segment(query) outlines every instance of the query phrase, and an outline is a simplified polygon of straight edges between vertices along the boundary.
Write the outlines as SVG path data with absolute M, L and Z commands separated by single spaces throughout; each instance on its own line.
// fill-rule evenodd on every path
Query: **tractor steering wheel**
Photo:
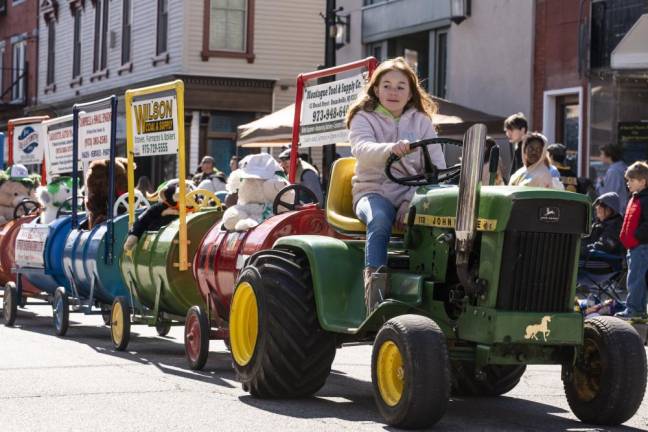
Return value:
M 434 184 L 450 180 L 459 176 L 461 171 L 461 163 L 448 168 L 442 169 L 437 168 L 432 162 L 429 151 L 428 145 L 435 144 L 449 144 L 462 146 L 463 142 L 459 140 L 447 138 L 432 138 L 418 141 L 410 144 L 410 148 L 412 151 L 420 147 L 423 154 L 424 171 L 422 173 L 409 176 L 395 177 L 392 172 L 392 166 L 402 158 L 392 153 L 388 158 L 386 163 L 385 172 L 386 176 L 392 181 L 396 183 L 408 186 L 415 186 L 415 187 Z
M 118 216 L 118 212 L 121 205 L 128 210 L 128 191 L 120 196 L 115 202 L 113 208 L 113 217 Z M 143 207 L 147 209 L 151 207 L 149 202 L 140 190 L 134 189 L 135 198 L 136 198 L 135 204 L 135 208 Z
M 209 207 L 222 208 L 222 203 L 215 194 L 208 190 L 204 189 L 195 189 L 186 194 L 186 203 L 187 207 L 191 207 L 196 211 Z
M 301 184 L 292 184 L 285 187 L 278 193 L 273 202 L 272 210 L 275 215 L 280 214 L 279 210 L 279 206 L 283 207 L 289 211 L 295 211 L 299 205 L 307 204 L 302 200 L 300 198 L 300 192 L 303 192 L 306 196 L 305 198 L 308 204 L 314 203 L 315 205 L 319 204 L 317 197 L 313 191 L 307 187 Z M 287 194 L 293 190 L 293 195 L 292 202 L 283 201 L 283 196 Z
M 28 198 L 24 198 L 14 209 L 13 215 L 13 219 L 17 219 L 19 217 L 28 215 L 32 213 L 41 207 L 39 202 Z M 22 215 L 18 214 L 20 209 L 22 209 Z
M 71 209 L 70 210 L 65 209 L 66 205 L 67 204 L 72 202 L 74 198 L 75 197 L 68 197 L 58 209 L 56 215 L 56 219 L 60 218 L 61 216 L 68 215 L 72 213 L 71 208 L 71 205 L 66 206 Z M 76 201 L 80 201 L 82 209 L 84 207 L 84 203 L 83 196 L 78 196 Z

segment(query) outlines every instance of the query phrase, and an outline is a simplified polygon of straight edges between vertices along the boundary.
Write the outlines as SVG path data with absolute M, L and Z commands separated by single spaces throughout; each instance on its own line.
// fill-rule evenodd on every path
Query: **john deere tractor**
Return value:
M 310 396 L 320 389 L 328 377 L 337 347 L 348 342 L 373 341 L 372 382 L 378 409 L 388 424 L 411 429 L 432 425 L 444 415 L 451 395 L 496 396 L 515 388 L 529 364 L 561 364 L 566 398 L 576 417 L 587 423 L 617 425 L 632 417 L 642 402 L 646 384 L 646 356 L 640 337 L 630 325 L 613 317 L 584 318 L 574 308 L 576 271 L 581 236 L 589 230 L 590 204 L 588 197 L 574 193 L 528 187 L 480 186 L 486 127 L 476 124 L 465 134 L 462 166 L 439 170 L 430 161 L 427 145 L 444 140 L 436 139 L 418 142 L 412 146 L 421 149 L 426 172 L 406 178 L 393 177 L 391 167 L 399 158 L 391 156 L 385 170 L 394 181 L 418 187 L 412 201 L 404 234 L 395 233 L 390 243 L 388 285 L 390 289 L 382 303 L 367 317 L 363 298 L 364 225 L 355 218 L 351 206 L 351 184 L 355 163 L 354 158 L 339 159 L 334 166 L 327 205 L 327 221 L 351 240 L 309 235 L 281 237 L 272 248 L 250 256 L 237 281 L 230 317 L 231 346 L 235 367 L 244 388 L 257 398 L 289 398 Z M 443 183 L 459 175 L 459 186 Z

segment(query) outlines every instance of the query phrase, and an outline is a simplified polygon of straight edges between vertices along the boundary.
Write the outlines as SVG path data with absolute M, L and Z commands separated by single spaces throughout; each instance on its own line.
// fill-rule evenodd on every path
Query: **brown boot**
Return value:
M 389 290 L 387 269 L 384 265 L 379 268 L 367 267 L 364 270 L 365 304 L 368 316 L 372 313 L 379 304 L 383 302 L 387 295 Z

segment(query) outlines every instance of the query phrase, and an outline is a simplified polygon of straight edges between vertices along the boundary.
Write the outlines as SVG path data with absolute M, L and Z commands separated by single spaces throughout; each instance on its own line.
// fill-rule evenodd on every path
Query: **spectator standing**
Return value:
M 577 192 L 578 181 L 576 173 L 569 166 L 565 164 L 567 153 L 567 149 L 565 145 L 558 143 L 549 145 L 547 149 L 550 162 L 558 171 L 560 175 L 560 180 L 567 191 L 573 192 Z
M 490 185 L 490 159 L 492 150 L 497 144 L 495 140 L 490 137 L 486 137 L 486 144 L 484 154 L 482 173 L 482 185 Z M 501 185 L 505 184 L 503 179 L 502 172 L 502 165 L 501 158 L 499 158 L 498 163 L 495 179 L 494 185 Z
M 205 189 L 214 192 L 225 190 L 226 179 L 225 174 L 215 168 L 214 163 L 214 159 L 210 156 L 204 156 L 201 161 L 199 172 L 193 176 L 193 181 L 196 186 L 201 189 Z
M 523 167 L 517 170 L 511 177 L 508 185 L 517 186 L 522 186 L 541 187 L 561 190 L 565 189 L 557 176 L 553 176 L 550 167 L 547 157 L 547 141 L 543 134 L 535 132 L 527 134 L 524 138 L 521 149 L 523 163 Z
M 238 156 L 234 155 L 235 156 L 232 156 L 229 162 L 230 173 L 234 171 L 239 168 L 239 160 Z
M 625 209 L 628 201 L 628 193 L 624 175 L 627 169 L 627 165 L 622 161 L 623 153 L 621 146 L 611 144 L 607 144 L 600 148 L 600 156 L 603 163 L 609 166 L 602 181 L 597 185 L 596 190 L 597 195 L 601 195 L 608 192 L 615 192 L 619 195 L 621 209 Z
M 646 278 L 648 271 L 648 162 L 636 162 L 627 169 L 625 176 L 629 190 L 632 195 L 627 206 L 621 231 L 620 238 L 623 245 L 627 250 L 627 263 L 628 267 L 627 282 L 628 295 L 625 310 L 615 315 L 622 318 L 638 317 L 645 314 L 648 297 L 648 289 Z
M 524 138 L 528 131 L 528 122 L 523 113 L 519 112 L 508 117 L 504 123 L 504 130 L 511 146 L 511 153 L 512 157 L 510 173 L 509 174 L 509 178 L 518 170 L 523 167 L 522 152 L 522 143 Z
M 316 168 L 301 158 L 298 158 L 297 163 L 297 171 L 295 177 L 295 182 L 298 184 L 302 184 L 313 192 L 317 198 L 320 207 L 323 207 L 323 195 L 319 173 Z M 290 149 L 286 149 L 280 153 L 278 157 L 281 165 L 286 174 L 289 174 L 290 162 Z

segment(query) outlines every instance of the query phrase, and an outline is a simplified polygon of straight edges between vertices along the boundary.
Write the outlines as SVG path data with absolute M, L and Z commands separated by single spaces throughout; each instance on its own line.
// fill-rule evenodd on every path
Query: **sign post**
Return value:
M 134 223 L 135 200 L 134 193 L 134 156 L 141 157 L 174 154 L 178 154 L 179 174 L 179 265 L 179 271 L 186 271 L 188 267 L 187 229 L 186 218 L 186 187 L 184 109 L 184 84 L 180 79 L 172 82 L 143 88 L 128 90 L 125 95 L 126 107 L 127 148 L 128 163 L 129 227 Z

